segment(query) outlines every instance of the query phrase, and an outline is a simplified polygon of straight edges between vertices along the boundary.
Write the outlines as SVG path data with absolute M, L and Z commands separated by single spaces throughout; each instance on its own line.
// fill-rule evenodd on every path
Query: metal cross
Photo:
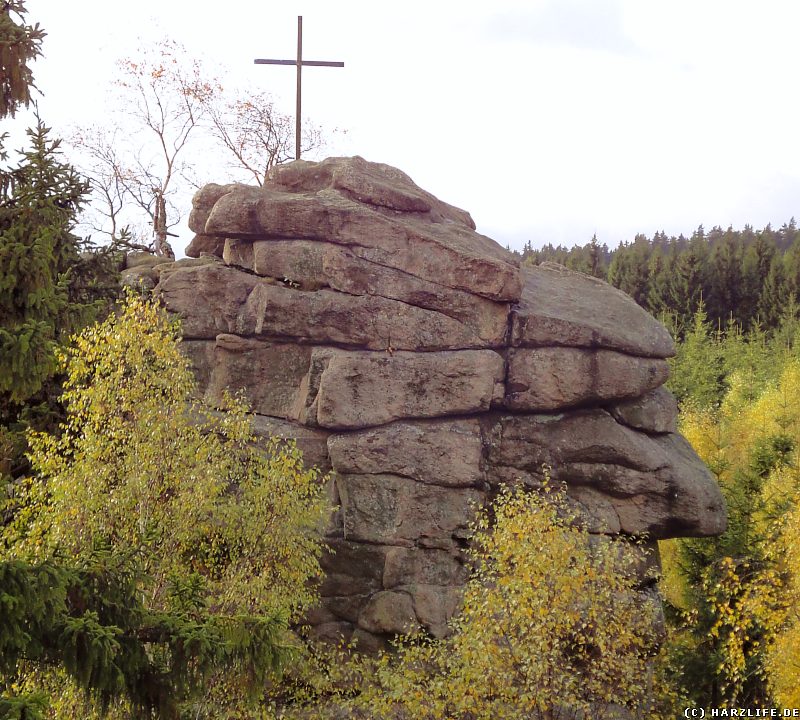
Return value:
M 344 67 L 344 62 L 318 61 L 310 61 L 302 59 L 302 16 L 298 16 L 297 60 L 254 59 L 254 64 L 296 65 L 297 71 L 296 100 L 296 159 L 300 159 L 301 149 L 301 72 L 302 66 L 319 66 Z

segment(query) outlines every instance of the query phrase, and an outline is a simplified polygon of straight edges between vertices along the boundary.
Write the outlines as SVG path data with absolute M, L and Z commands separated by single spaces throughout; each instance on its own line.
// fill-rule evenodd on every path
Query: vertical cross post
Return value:
M 296 148 L 295 159 L 300 159 L 301 151 L 301 94 L 302 50 L 302 16 L 298 16 L 297 37 L 297 59 L 296 82 Z
M 297 78 L 296 83 L 296 121 L 295 126 L 296 130 L 295 155 L 296 159 L 300 159 L 301 150 L 301 71 L 303 66 L 315 66 L 344 67 L 344 62 L 322 61 L 304 61 L 302 58 L 302 16 L 298 16 L 297 59 L 293 60 L 255 59 L 254 64 L 296 65 Z

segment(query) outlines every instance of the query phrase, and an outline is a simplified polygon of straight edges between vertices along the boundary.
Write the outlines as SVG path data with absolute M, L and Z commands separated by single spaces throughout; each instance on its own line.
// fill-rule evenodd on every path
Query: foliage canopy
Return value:
M 670 641 L 668 680 L 691 701 L 704 706 L 727 704 L 743 706 L 776 705 L 792 706 L 797 701 L 798 671 L 798 560 L 795 542 L 800 532 L 798 454 L 800 443 L 800 360 L 797 356 L 796 320 L 788 316 L 770 342 L 757 330 L 744 337 L 734 330 L 721 337 L 711 337 L 698 319 L 695 324 L 692 357 L 684 353 L 684 364 L 715 366 L 720 388 L 710 391 L 702 373 L 682 372 L 685 387 L 680 429 L 719 480 L 729 508 L 729 527 L 721 537 L 662 543 L 668 581 L 666 588 L 674 627 Z
M 643 552 L 625 540 L 593 537 L 573 518 L 563 491 L 546 487 L 542 495 L 521 490 L 503 490 L 492 507 L 479 512 L 474 524 L 470 556 L 475 572 L 465 588 L 462 611 L 451 623 L 452 635 L 439 641 L 420 634 L 400 641 L 395 651 L 373 662 L 360 658 L 342 660 L 332 670 L 333 680 L 321 693 L 334 699 L 312 699 L 313 708 L 287 717 L 340 717 L 451 720 L 605 717 L 607 712 L 622 709 L 647 714 L 650 690 L 648 665 L 657 643 L 657 609 L 640 590 L 636 569 Z M 349 687 L 354 698 L 343 697 L 340 687 Z
M 176 715 L 182 702 L 200 698 L 216 682 L 227 682 L 240 696 L 259 687 L 286 657 L 290 643 L 289 627 L 316 599 L 312 579 L 319 574 L 320 531 L 328 507 L 316 470 L 305 470 L 296 447 L 270 440 L 266 453 L 257 447 L 243 402 L 230 397 L 225 413 L 213 412 L 192 401 L 194 383 L 191 371 L 176 342 L 176 328 L 155 305 L 131 293 L 118 313 L 82 332 L 61 356 L 67 376 L 63 398 L 67 413 L 58 435 L 31 433 L 33 477 L 16 487 L 10 503 L 13 520 L 2 531 L 3 570 L 22 578 L 21 590 L 7 602 L 42 603 L 38 592 L 24 590 L 48 566 L 57 569 L 58 591 L 45 633 L 16 630 L 31 637 L 17 646 L 16 658 L 42 661 L 53 651 L 78 684 L 96 694 L 104 705 L 123 695 L 133 706 L 159 712 L 163 718 Z M 52 631 L 62 634 L 56 647 L 46 641 Z M 64 643 L 67 631 L 76 635 L 75 643 Z

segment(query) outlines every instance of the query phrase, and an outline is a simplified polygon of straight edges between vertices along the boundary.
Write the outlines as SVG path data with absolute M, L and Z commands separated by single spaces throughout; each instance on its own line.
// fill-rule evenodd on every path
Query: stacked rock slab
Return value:
M 335 553 L 324 557 L 323 605 L 309 618 L 321 636 L 355 636 L 365 649 L 375 648 L 394 633 L 422 627 L 437 637 L 445 633 L 467 575 L 463 555 L 474 505 L 488 502 L 502 483 L 539 485 L 546 465 L 555 481 L 563 481 L 594 533 L 648 534 L 649 538 L 718 534 L 725 526 L 725 506 L 713 478 L 675 428 L 676 405 L 663 385 L 674 348 L 667 330 L 625 295 L 601 281 L 551 264 L 520 268 L 511 253 L 477 232 L 470 216 L 421 190 L 400 170 L 354 157 L 276 166 L 263 187 L 207 185 L 196 195 L 189 225 L 197 234 L 187 250 L 193 258 L 160 267 L 159 293 L 169 310 L 182 317 L 185 350 L 192 357 L 206 401 L 217 403 L 226 389 L 244 389 L 256 414 L 259 433 L 296 438 L 308 462 L 333 471 L 332 500 L 338 508 L 327 538 Z

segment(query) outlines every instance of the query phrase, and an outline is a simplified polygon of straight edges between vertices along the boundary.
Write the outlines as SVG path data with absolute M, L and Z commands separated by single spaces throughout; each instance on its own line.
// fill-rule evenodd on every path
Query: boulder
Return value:
M 258 190 L 248 185 L 235 183 L 223 185 L 208 183 L 195 194 L 192 200 L 192 209 L 188 221 L 189 228 L 195 233 L 203 234 L 207 220 L 214 206 L 219 199 L 235 190 L 244 194 Z
M 214 339 L 220 333 L 237 333 L 239 329 L 237 320 L 241 310 L 258 281 L 254 276 L 239 272 L 210 257 L 205 257 L 197 260 L 179 260 L 162 272 L 156 291 L 168 311 L 180 317 L 184 339 Z
M 358 623 L 361 628 L 374 634 L 408 634 L 414 632 L 418 627 L 411 597 L 406 592 L 386 591 L 381 591 L 372 596 L 367 604 L 361 612 L 358 619 Z
M 269 173 L 268 185 L 282 188 L 294 192 L 315 192 L 329 188 L 337 189 L 352 200 L 391 212 L 416 213 L 427 215 L 433 222 L 447 222 L 460 224 L 473 230 L 476 226 L 469 213 L 444 202 L 415 185 L 409 176 L 401 170 L 382 163 L 371 163 L 358 156 L 351 158 L 329 158 L 319 163 L 304 161 L 275 166 Z
M 148 252 L 140 251 L 128 253 L 125 257 L 124 269 L 129 270 L 136 268 L 152 268 L 158 265 L 172 262 L 172 258 L 164 256 L 158 256 Z
M 224 250 L 225 244 L 224 240 L 218 237 L 201 234 L 197 234 L 186 248 L 184 253 L 191 258 L 199 258 L 206 253 L 215 256 L 222 256 Z
M 452 617 L 457 614 L 461 604 L 461 595 L 460 588 L 449 585 L 438 585 L 416 584 L 403 587 L 403 591 L 409 595 L 416 620 L 433 638 L 441 638 L 450 634 L 451 630 L 448 625 Z
M 349 540 L 393 546 L 412 547 L 422 538 L 433 538 L 440 547 L 455 548 L 454 538 L 460 537 L 460 531 L 466 530 L 472 514 L 471 505 L 483 499 L 482 492 L 469 488 L 443 488 L 388 474 L 337 475 L 335 482 L 339 493 L 344 521 L 344 537 Z
M 482 345 L 496 347 L 504 344 L 507 331 L 508 304 L 491 301 L 483 297 L 428 281 L 402 271 L 361 258 L 345 247 L 323 242 L 287 240 L 245 242 L 240 240 L 227 240 L 223 257 L 226 263 L 251 270 L 258 275 L 277 279 L 294 288 L 305 290 L 330 289 L 356 296 L 376 296 L 444 314 L 469 328 Z
M 225 333 L 268 339 L 291 339 L 298 342 L 339 345 L 391 351 L 395 349 L 420 351 L 471 348 L 479 348 L 500 343 L 504 332 L 501 324 L 492 330 L 472 321 L 464 323 L 446 314 L 375 295 L 357 295 L 325 289 L 314 291 L 297 289 L 291 285 L 241 272 L 208 257 L 208 263 L 175 267 L 166 272 L 159 285 L 159 292 L 168 310 L 182 316 L 184 337 L 209 339 Z M 495 334 L 487 339 L 480 336 L 481 331 Z
M 267 338 L 289 338 L 316 344 L 334 344 L 378 350 L 409 350 L 418 351 L 482 348 L 487 344 L 473 328 L 445 314 L 374 295 L 353 295 L 326 289 L 313 291 L 303 290 L 287 285 L 258 280 L 254 284 L 237 318 L 237 327 L 242 334 Z
M 331 461 L 337 472 L 349 474 L 367 474 L 388 473 L 405 477 L 421 482 L 450 487 L 480 486 L 485 478 L 482 468 L 483 442 L 479 422 L 475 419 L 462 420 L 398 421 L 383 426 L 349 433 L 329 435 L 328 445 Z
M 365 594 L 363 595 L 330 596 L 326 597 L 325 609 L 332 615 L 334 619 L 343 620 L 352 624 L 357 623 L 358 619 L 365 607 L 375 595 L 373 594 Z
M 309 369 L 312 350 L 310 346 L 291 343 L 273 343 L 250 339 L 231 334 L 221 334 L 216 337 L 214 349 L 213 366 L 206 385 L 205 400 L 213 405 L 221 405 L 225 392 L 242 392 L 255 412 L 263 415 L 286 419 L 296 419 L 297 406 L 302 400 L 301 384 Z
M 576 272 L 554 263 L 544 263 L 538 266 L 529 266 L 522 269 L 523 287 L 521 300 L 512 313 L 512 345 L 525 347 L 564 346 L 613 349 L 632 355 L 660 358 L 671 357 L 675 351 L 673 342 L 667 330 L 629 296 L 599 279 Z
M 353 627 L 351 623 L 344 622 L 333 620 L 330 621 L 326 620 L 315 623 L 310 617 L 308 621 L 312 626 L 312 637 L 317 640 L 338 647 L 342 642 L 346 643 L 350 641 L 353 635 Z
M 390 353 L 339 352 L 331 357 L 320 378 L 318 397 L 317 421 L 320 426 L 333 429 L 355 429 L 379 425 L 403 418 L 418 418 L 478 413 L 488 410 L 494 399 L 502 398 L 504 369 L 503 357 L 490 350 L 466 350 L 457 352 L 423 353 L 398 352 Z
M 134 267 L 122 270 L 120 274 L 120 282 L 123 287 L 129 287 L 139 291 L 143 291 L 148 292 L 154 289 L 158 281 L 158 277 L 152 265 L 140 265 Z
M 389 548 L 338 538 L 328 540 L 329 551 L 321 556 L 320 563 L 325 575 L 321 591 L 326 597 L 356 595 L 369 595 L 382 588 L 385 561 Z
M 597 526 L 600 532 L 647 533 L 654 538 L 719 534 L 725 527 L 725 506 L 720 490 L 713 476 L 682 437 L 673 433 L 652 435 L 621 425 L 605 410 L 593 409 L 558 415 L 523 415 L 501 416 L 492 430 L 493 436 L 488 460 L 490 481 L 495 476 L 494 467 L 519 469 L 532 478 L 541 478 L 546 467 L 553 481 L 566 483 L 572 496 L 584 505 L 589 514 L 604 521 Z
M 436 201 L 428 211 L 389 209 L 386 187 L 394 183 L 394 198 L 426 195 L 407 177 L 360 158 L 335 158 L 322 170 L 307 163 L 279 169 L 261 189 L 244 186 L 210 186 L 196 197 L 189 226 L 198 234 L 237 239 L 292 239 L 321 241 L 351 246 L 354 253 L 374 262 L 398 269 L 428 281 L 502 301 L 517 301 L 521 293 L 520 278 L 513 255 L 486 237 L 476 233 L 468 214 Z M 349 177 L 346 188 L 333 180 L 336 172 Z M 422 208 L 423 202 L 398 202 L 398 206 Z
M 387 588 L 420 584 L 442 586 L 460 586 L 466 581 L 469 574 L 460 552 L 451 550 L 397 547 L 391 547 L 386 553 L 383 578 L 383 586 Z
M 631 427 L 649 432 L 660 433 L 676 433 L 678 409 L 677 402 L 670 391 L 661 386 L 638 397 L 612 405 L 609 409 L 616 420 Z
M 331 466 L 327 448 L 329 433 L 314 428 L 310 428 L 295 422 L 291 422 L 278 418 L 254 414 L 252 421 L 254 434 L 260 438 L 280 438 L 295 441 L 302 454 L 306 466 L 316 467 L 325 474 L 331 470 Z
M 183 354 L 189 359 L 197 384 L 199 394 L 203 396 L 207 390 L 215 364 L 214 350 L 216 344 L 215 340 L 193 340 L 184 338 L 180 342 L 179 346 Z
M 532 349 L 522 348 L 510 350 L 509 355 L 505 405 L 512 410 L 550 411 L 578 405 L 596 404 L 614 400 L 638 397 L 663 383 L 668 377 L 669 369 L 666 361 L 656 358 L 637 357 L 610 350 L 592 350 L 564 347 L 549 347 Z

